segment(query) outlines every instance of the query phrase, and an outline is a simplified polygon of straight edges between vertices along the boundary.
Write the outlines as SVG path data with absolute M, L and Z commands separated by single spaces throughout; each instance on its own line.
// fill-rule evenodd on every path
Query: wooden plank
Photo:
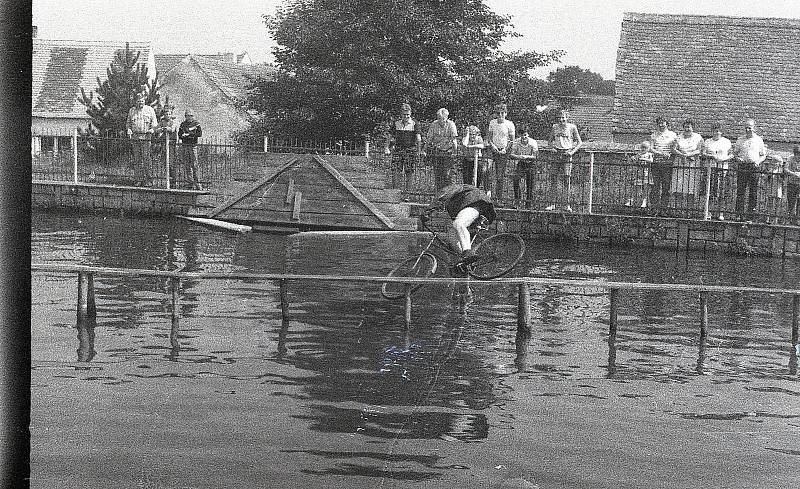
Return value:
M 287 186 L 287 190 L 285 203 L 287 204 L 291 203 L 294 193 L 294 179 L 290 178 Z
M 235 197 L 229 201 L 213 209 L 208 213 L 208 217 L 213 217 L 217 216 L 224 211 L 247 197 L 251 194 L 270 181 L 274 179 L 284 171 L 292 166 L 301 159 L 296 156 L 269 175 L 263 178 L 243 192 L 237 197 Z
M 394 228 L 393 223 L 373 204 L 363 197 L 361 193 L 339 174 L 339 172 L 319 156 L 315 155 L 312 158 L 321 165 L 342 185 L 373 213 L 387 228 L 392 229 Z
M 292 209 L 292 220 L 300 220 L 300 214 L 302 198 L 302 192 L 295 192 L 294 197 L 294 201 Z
M 185 216 L 177 216 L 179 218 L 206 225 L 237 232 L 244 233 L 252 231 L 251 227 L 214 219 Z

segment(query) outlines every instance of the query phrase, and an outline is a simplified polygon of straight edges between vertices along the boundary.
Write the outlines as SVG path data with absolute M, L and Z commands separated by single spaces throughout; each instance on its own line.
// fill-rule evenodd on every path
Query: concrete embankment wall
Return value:
M 33 181 L 31 195 L 33 208 L 82 210 L 104 212 L 118 212 L 148 215 L 161 215 L 186 214 L 197 204 L 197 197 L 206 193 L 199 191 L 113 186 L 85 183 Z
M 557 240 L 606 244 L 616 246 L 640 246 L 679 250 L 702 250 L 744 255 L 750 254 L 767 256 L 800 258 L 800 227 L 724 221 L 705 221 L 685 219 L 592 214 L 574 214 L 508 209 L 499 209 L 497 213 L 497 230 L 519 233 L 527 239 Z M 418 216 L 424 206 L 415 206 L 411 214 Z M 438 223 L 440 227 L 446 225 L 443 221 Z

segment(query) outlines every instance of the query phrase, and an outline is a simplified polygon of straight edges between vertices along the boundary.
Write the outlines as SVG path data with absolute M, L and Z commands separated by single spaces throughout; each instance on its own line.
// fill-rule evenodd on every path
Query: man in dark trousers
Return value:
M 192 189 L 198 190 L 202 190 L 199 180 L 197 166 L 197 142 L 199 137 L 202 137 L 202 130 L 200 125 L 195 119 L 194 114 L 189 108 L 185 112 L 185 120 L 180 124 L 178 132 L 178 137 L 181 143 L 180 149 L 181 161 L 186 167 L 187 176 Z

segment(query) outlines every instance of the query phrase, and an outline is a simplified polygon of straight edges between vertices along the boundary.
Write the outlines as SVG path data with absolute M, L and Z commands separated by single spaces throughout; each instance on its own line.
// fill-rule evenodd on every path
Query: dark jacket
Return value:
M 496 217 L 494 206 L 489 196 L 482 190 L 474 186 L 466 184 L 455 184 L 444 188 L 437 200 L 433 205 L 439 205 L 443 204 L 450 217 L 454 219 L 463 208 L 470 207 L 474 207 L 491 223 Z
M 200 125 L 197 121 L 189 122 L 185 120 L 179 125 L 178 136 L 183 144 L 196 144 L 199 137 L 202 137 L 202 130 Z

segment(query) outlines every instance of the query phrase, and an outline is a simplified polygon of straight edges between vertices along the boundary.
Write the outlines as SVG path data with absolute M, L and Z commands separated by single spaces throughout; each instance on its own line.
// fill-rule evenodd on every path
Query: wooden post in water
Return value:
M 617 310 L 618 304 L 619 288 L 611 288 L 609 292 L 610 304 L 609 329 L 609 335 L 615 335 L 617 331 Z
M 96 318 L 96 306 L 94 286 L 94 273 L 87 273 L 87 316 L 92 318 Z
M 266 153 L 268 152 L 268 136 L 264 136 L 263 139 L 263 152 Z
M 518 327 L 517 331 L 520 333 L 529 334 L 531 330 L 530 321 L 531 323 L 530 298 L 530 285 L 527 283 L 522 283 L 518 285 Z
M 708 299 L 708 291 L 700 291 L 700 334 L 701 342 L 704 341 L 707 336 L 708 316 L 708 307 L 707 303 Z
M 589 178 L 588 201 L 588 213 L 592 215 L 593 209 L 593 191 L 594 169 L 594 152 L 589 152 L 589 173 L 588 180 Z
M 83 321 L 86 319 L 87 311 L 87 299 L 84 293 L 84 289 L 86 285 L 87 279 L 85 272 L 78 272 L 77 295 L 77 321 Z
M 282 319 L 284 321 L 288 321 L 289 317 L 287 283 L 286 279 L 279 279 L 280 296 Z
M 411 297 L 412 293 L 412 288 L 411 284 L 406 284 L 405 289 L 405 322 L 406 328 L 410 327 L 412 316 L 412 301 Z
M 170 280 L 171 284 L 172 320 L 174 325 L 178 321 L 179 317 L 178 309 L 179 305 L 179 293 L 180 279 L 177 277 L 172 277 Z
M 791 341 L 793 346 L 796 346 L 798 343 L 798 328 L 800 324 L 800 294 L 794 296 L 793 301 L 793 317 L 792 322 Z

